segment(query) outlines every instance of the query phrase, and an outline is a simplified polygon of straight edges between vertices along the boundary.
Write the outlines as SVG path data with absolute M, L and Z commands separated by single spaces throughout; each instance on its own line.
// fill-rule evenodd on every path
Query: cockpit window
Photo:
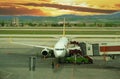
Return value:
M 57 50 L 65 50 L 63 49 L 54 49 Z

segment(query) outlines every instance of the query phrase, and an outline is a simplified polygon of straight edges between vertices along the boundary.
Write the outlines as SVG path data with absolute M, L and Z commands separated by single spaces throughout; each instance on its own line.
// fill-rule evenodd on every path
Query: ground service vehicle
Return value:
M 86 56 L 78 56 L 74 57 L 76 56 L 70 56 L 72 57 L 67 57 L 65 60 L 66 63 L 70 63 L 83 64 L 90 64 L 91 63 L 92 65 L 93 61 L 91 58 L 90 58 Z

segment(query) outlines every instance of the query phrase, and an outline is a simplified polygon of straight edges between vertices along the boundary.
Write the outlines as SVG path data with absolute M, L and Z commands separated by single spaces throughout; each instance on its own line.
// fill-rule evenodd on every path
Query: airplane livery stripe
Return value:
M 120 51 L 120 46 L 101 46 L 100 49 L 101 52 L 111 52 L 116 51 Z

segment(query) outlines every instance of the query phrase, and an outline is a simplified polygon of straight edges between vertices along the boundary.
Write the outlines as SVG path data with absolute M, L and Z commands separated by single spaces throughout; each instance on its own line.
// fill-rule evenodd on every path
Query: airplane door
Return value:
M 93 56 L 98 56 L 99 54 L 99 44 L 92 44 L 93 52 Z

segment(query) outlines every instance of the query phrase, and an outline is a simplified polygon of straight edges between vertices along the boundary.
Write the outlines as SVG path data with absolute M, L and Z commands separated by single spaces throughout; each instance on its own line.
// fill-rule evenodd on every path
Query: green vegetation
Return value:
M 63 22 L 63 18 L 66 17 L 66 21 L 65 24 L 67 29 L 66 34 L 73 35 L 71 34 L 84 35 L 90 35 L 88 34 L 95 35 L 120 35 L 120 31 L 115 29 L 114 31 L 114 28 L 118 28 L 118 30 L 120 26 L 120 22 L 119 13 L 111 15 L 107 15 L 85 16 L 69 15 L 67 15 L 52 17 L 34 16 L 0 16 L 0 34 L 57 34 L 61 35 L 62 33 Z M 86 28 L 89 30 L 81 30 L 81 29 Z M 41 29 L 39 30 L 31 30 L 33 29 Z M 112 28 L 112 29 L 108 30 L 105 29 L 110 29 L 108 28 Z M 25 29 L 30 29 L 28 30 L 23 30 Z M 57 29 L 61 29 L 62 30 L 57 30 Z M 48 28 L 47 29 L 47 30 L 44 29 Z M 75 30 L 76 28 L 78 30 Z M 93 29 L 93 31 L 90 30 Z M 8 30 L 11 29 L 13 30 Z M 40 30 L 43 29 L 45 30 Z M 79 31 L 79 27 L 80 29 Z M 73 28 L 74 30 L 72 30 Z M 113 29 L 113 31 L 111 30 Z M 20 29 L 22 30 L 19 30 Z M 55 30 L 52 30 L 53 29 Z M 98 30 L 99 29 L 101 30 Z
M 4 21 L 0 21 L 0 27 L 61 27 L 64 25 L 59 23 L 57 22 L 58 23 L 50 22 L 52 23 L 41 22 L 37 23 L 39 22 L 34 22 L 20 23 L 16 25 L 17 24 L 14 24 L 8 23 Z M 81 21 L 77 22 L 73 22 L 75 23 L 69 22 L 66 23 L 66 27 L 119 27 L 120 26 L 120 22 L 86 22 L 88 21 L 84 22 L 79 22 Z
M 62 27 L 63 25 L 63 18 L 66 18 L 65 24 L 66 22 L 66 27 L 119 27 L 120 25 L 120 12 L 117 13 L 110 14 L 100 15 L 81 16 L 79 15 L 64 15 L 52 17 L 53 16 L 49 17 L 51 16 L 0 16 L 0 27 Z
M 59 31 L 55 30 L 57 31 L 53 30 L 55 31 L 51 30 L 52 31 L 48 30 L 44 31 L 45 30 L 34 30 L 30 29 L 32 30 L 0 30 L 0 34 L 57 34 L 61 35 L 62 33 L 62 31 Z M 67 31 L 66 34 L 74 34 L 87 35 L 91 34 L 94 35 L 120 35 L 120 31 L 114 31 L 116 32 L 112 31 Z

